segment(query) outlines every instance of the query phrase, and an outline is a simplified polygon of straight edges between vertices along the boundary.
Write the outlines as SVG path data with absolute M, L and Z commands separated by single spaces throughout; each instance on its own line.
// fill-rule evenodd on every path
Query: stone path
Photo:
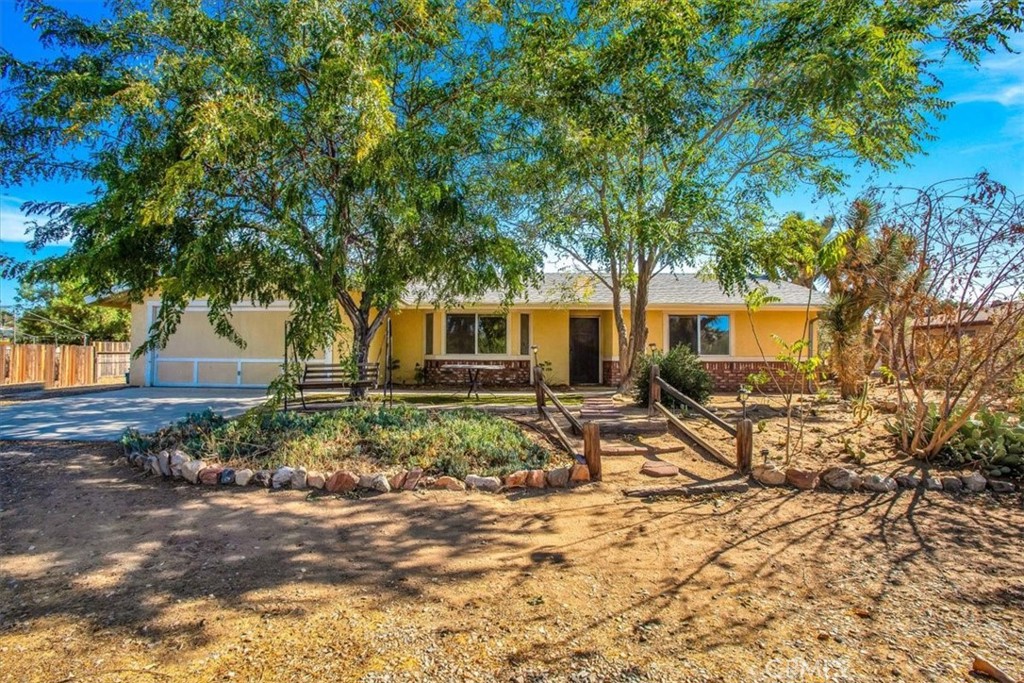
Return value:
M 580 422 L 595 422 L 599 424 L 603 433 L 616 434 L 663 434 L 667 432 L 667 423 L 663 416 L 649 417 L 645 409 L 615 401 L 611 397 L 603 396 L 585 397 L 580 412 Z

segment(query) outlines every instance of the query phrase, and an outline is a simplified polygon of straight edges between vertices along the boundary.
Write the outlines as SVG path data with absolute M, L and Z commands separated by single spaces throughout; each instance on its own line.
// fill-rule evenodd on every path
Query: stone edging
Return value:
M 791 468 L 783 469 L 772 462 L 755 466 L 752 471 L 752 478 L 765 486 L 779 486 L 788 485 L 802 490 L 825 489 L 839 491 L 854 491 L 861 490 L 878 493 L 894 492 L 898 489 L 913 489 L 922 488 L 935 491 L 978 493 L 988 490 L 994 493 L 1012 493 L 1018 489 L 1014 482 L 998 479 L 990 479 L 978 472 L 962 476 L 927 477 L 923 478 L 912 475 L 901 475 L 893 477 L 876 473 L 860 474 L 842 467 L 834 466 L 821 470 Z
M 152 456 L 135 451 L 126 454 L 125 458 L 129 464 L 143 471 L 169 479 L 182 479 L 192 484 L 250 486 L 275 489 L 322 490 L 331 493 L 347 493 L 359 489 L 384 493 L 422 489 L 463 491 L 470 489 L 494 493 L 506 490 L 526 488 L 530 489 L 563 488 L 590 482 L 589 469 L 581 463 L 549 470 L 520 470 L 503 478 L 470 474 L 463 480 L 448 476 L 435 477 L 426 475 L 422 469 L 403 470 L 389 475 L 383 472 L 361 474 L 341 469 L 330 475 L 303 467 L 284 466 L 273 470 L 234 469 L 192 458 L 181 450 L 170 452 L 164 450 Z

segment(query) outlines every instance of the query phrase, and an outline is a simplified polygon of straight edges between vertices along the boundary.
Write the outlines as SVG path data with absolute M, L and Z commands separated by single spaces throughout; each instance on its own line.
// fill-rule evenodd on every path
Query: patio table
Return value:
M 468 390 L 466 395 L 469 399 L 474 393 L 479 400 L 479 389 L 481 388 L 480 373 L 483 371 L 489 371 L 500 370 L 501 366 L 494 365 L 472 364 L 447 364 L 446 368 L 458 370 L 465 370 L 467 374 L 467 378 Z

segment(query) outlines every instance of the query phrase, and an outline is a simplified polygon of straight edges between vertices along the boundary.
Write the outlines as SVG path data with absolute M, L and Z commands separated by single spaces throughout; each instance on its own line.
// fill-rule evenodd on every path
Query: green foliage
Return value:
M 1005 412 L 982 409 L 976 413 L 946 442 L 932 459 L 933 463 L 954 468 L 977 467 L 994 476 L 1024 476 L 1024 429 L 1019 416 L 1012 416 Z M 940 416 L 936 406 L 932 405 L 926 418 L 921 422 L 922 442 L 928 442 L 940 423 Z M 893 420 L 886 425 L 899 444 L 904 443 L 905 431 L 914 427 L 908 422 Z
M 367 464 L 377 467 L 421 467 L 429 473 L 463 478 L 470 473 L 502 475 L 521 469 L 541 468 L 547 464 L 550 453 L 528 439 L 519 428 L 509 421 L 472 409 L 437 412 L 396 405 L 392 407 L 354 407 L 314 413 L 301 413 L 256 409 L 230 422 L 209 413 L 197 414 L 148 436 L 129 430 L 122 439 L 128 449 L 150 451 L 180 447 L 191 455 L 251 468 L 269 468 L 285 465 L 314 467 L 330 471 L 347 465 L 357 470 Z
M 747 383 L 753 387 L 765 390 L 773 390 L 786 395 L 789 403 L 795 389 L 801 386 L 811 386 L 819 377 L 823 359 L 816 355 L 809 355 L 810 345 L 807 340 L 799 340 L 789 343 L 776 334 L 771 336 L 780 350 L 774 358 L 785 365 L 780 369 L 762 370 L 748 376 Z
M 924 51 L 948 35 L 950 49 L 974 55 L 993 40 L 1020 25 L 1021 6 L 1007 2 L 996 15 L 961 3 L 855 0 L 837 9 L 831 2 L 682 2 L 514 3 L 506 13 L 507 37 L 504 99 L 518 115 L 513 148 L 521 151 L 494 180 L 518 220 L 529 217 L 530 238 L 547 241 L 611 291 L 624 380 L 646 345 L 645 315 L 650 281 L 658 271 L 704 263 L 726 289 L 745 289 L 758 264 L 757 236 L 770 218 L 772 196 L 804 184 L 826 194 L 843 186 L 850 160 L 889 169 L 919 151 L 933 121 L 946 108 L 932 70 L 941 62 Z M 788 253 L 769 259 L 779 265 Z
M 127 428 L 119 439 L 126 452 L 156 452 L 180 447 L 187 450 L 198 450 L 216 430 L 223 427 L 227 422 L 222 416 L 208 408 L 203 411 L 189 414 L 174 423 L 149 434 L 144 434 L 133 428 Z
M 86 335 L 90 341 L 124 341 L 128 339 L 130 328 L 130 313 L 126 310 L 86 303 L 86 291 L 80 282 L 24 282 L 19 291 L 19 305 L 18 337 L 38 338 L 41 342 L 54 342 L 62 344 L 81 344 Z
M 38 273 L 81 277 L 93 291 L 160 292 L 163 301 L 148 344 L 160 347 L 174 330 L 188 301 L 207 299 L 210 319 L 219 334 L 241 344 L 229 317 L 234 303 L 290 300 L 293 314 L 289 343 L 305 359 L 350 330 L 356 359 L 364 362 L 368 343 L 389 311 L 413 283 L 431 283 L 425 298 L 442 302 L 492 289 L 513 292 L 534 274 L 542 254 L 533 245 L 517 243 L 494 217 L 490 201 L 478 188 L 495 148 L 496 112 L 485 96 L 493 81 L 483 15 L 451 0 L 322 3 L 243 0 L 217 2 L 124 0 L 113 5 L 112 18 L 93 22 L 35 2 L 25 4 L 26 20 L 43 36 L 52 57 L 26 63 L 0 52 L 4 99 L 0 175 L 3 186 L 44 179 L 88 180 L 96 189 L 95 199 L 74 207 L 60 202 L 26 205 L 27 213 L 42 217 L 34 238 L 37 245 L 71 237 L 71 251 L 37 266 Z
M 649 403 L 650 369 L 651 365 L 658 364 L 660 377 L 685 395 L 702 404 L 710 398 L 713 388 L 713 381 L 710 375 L 704 368 L 697 356 L 685 345 L 678 345 L 665 353 L 656 349 L 651 353 L 640 357 L 634 387 L 634 397 L 637 405 L 647 407 Z M 678 402 L 670 396 L 662 392 L 662 402 L 668 406 L 678 406 Z

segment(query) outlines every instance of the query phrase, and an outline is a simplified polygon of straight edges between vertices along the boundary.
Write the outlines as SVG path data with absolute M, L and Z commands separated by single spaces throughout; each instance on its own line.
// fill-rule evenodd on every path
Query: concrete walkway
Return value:
M 226 416 L 234 416 L 266 400 L 266 391 L 258 389 L 133 388 L 13 403 L 0 406 L 0 440 L 116 441 L 127 427 L 134 427 L 146 433 L 183 418 L 186 414 L 210 408 Z

